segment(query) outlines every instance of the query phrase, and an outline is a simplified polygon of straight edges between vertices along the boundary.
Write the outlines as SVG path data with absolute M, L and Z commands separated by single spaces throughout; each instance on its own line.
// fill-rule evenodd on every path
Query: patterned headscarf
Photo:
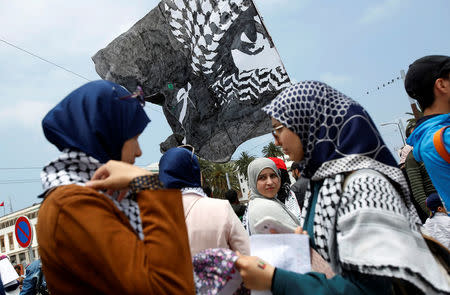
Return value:
M 385 164 L 396 167 L 396 162 L 381 137 L 369 115 L 359 104 L 333 88 L 324 83 L 313 81 L 304 81 L 296 84 L 284 90 L 268 105 L 264 107 L 263 111 L 280 122 L 299 136 L 304 148 L 304 161 L 305 165 L 304 176 L 310 178 L 321 165 L 325 162 L 356 154 L 368 157 Z

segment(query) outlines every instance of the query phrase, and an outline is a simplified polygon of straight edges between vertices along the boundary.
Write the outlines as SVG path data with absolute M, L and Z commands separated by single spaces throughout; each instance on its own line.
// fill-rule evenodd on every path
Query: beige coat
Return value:
M 183 203 L 186 223 L 188 231 L 189 241 L 192 255 L 196 255 L 199 251 L 210 248 L 227 248 L 245 255 L 250 255 L 250 249 L 249 238 L 242 224 L 227 200 L 222 200 L 204 197 L 198 195 L 194 193 L 187 193 L 183 195 Z

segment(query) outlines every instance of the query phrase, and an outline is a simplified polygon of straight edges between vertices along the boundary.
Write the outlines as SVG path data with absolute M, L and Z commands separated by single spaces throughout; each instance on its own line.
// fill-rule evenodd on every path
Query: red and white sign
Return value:
M 25 248 L 29 246 L 31 244 L 33 236 L 32 235 L 32 227 L 30 222 L 28 218 L 24 216 L 20 216 L 17 220 L 15 224 L 15 233 L 16 239 L 18 243 L 20 246 Z

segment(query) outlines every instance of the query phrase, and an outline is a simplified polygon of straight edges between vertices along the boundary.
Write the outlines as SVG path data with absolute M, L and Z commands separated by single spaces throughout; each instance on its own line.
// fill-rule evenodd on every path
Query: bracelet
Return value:
M 159 175 L 157 174 L 153 174 L 151 175 L 147 175 L 136 177 L 131 181 L 129 185 L 131 192 L 131 193 L 136 194 L 144 190 L 155 190 L 162 189 L 163 187 L 159 179 Z

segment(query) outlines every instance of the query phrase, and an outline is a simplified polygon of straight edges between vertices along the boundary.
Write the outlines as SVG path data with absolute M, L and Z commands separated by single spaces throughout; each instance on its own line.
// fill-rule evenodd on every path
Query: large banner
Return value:
M 192 144 L 200 157 L 217 162 L 226 162 L 241 143 L 249 139 L 269 132 L 270 122 L 260 109 L 267 104 L 283 89 L 289 85 L 290 81 L 272 41 L 252 1 L 248 0 L 164 0 L 126 32 L 115 39 L 105 48 L 96 53 L 93 58 L 98 73 L 102 78 L 121 84 L 132 92 L 138 85 L 143 88 L 145 95 L 153 95 L 150 101 L 161 105 L 173 133 L 161 146 L 162 151 L 183 143 Z

